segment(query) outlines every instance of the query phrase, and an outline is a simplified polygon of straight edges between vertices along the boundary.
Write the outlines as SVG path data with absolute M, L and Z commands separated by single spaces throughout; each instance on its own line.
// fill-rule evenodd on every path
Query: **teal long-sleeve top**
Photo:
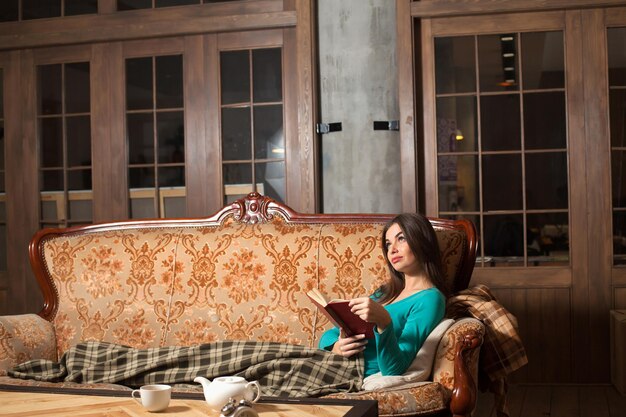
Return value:
M 381 334 L 375 330 L 373 339 L 369 339 L 364 352 L 365 377 L 381 371 L 382 375 L 400 375 L 404 373 L 413 360 L 429 334 L 443 318 L 445 311 L 445 297 L 437 288 L 433 287 L 418 292 L 408 297 L 384 306 L 391 318 L 391 322 Z M 339 329 L 335 327 L 324 332 L 320 338 L 319 347 L 323 349 L 330 350 L 339 337 Z

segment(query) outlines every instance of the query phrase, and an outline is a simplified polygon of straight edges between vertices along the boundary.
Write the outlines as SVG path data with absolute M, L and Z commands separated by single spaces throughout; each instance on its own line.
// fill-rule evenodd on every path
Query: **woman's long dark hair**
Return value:
M 382 232 L 382 248 L 384 257 L 391 275 L 391 280 L 380 287 L 376 294 L 377 301 L 383 303 L 393 301 L 401 292 L 405 286 L 404 274 L 395 270 L 388 258 L 386 239 L 387 230 L 394 224 L 398 224 L 403 232 L 409 247 L 433 285 L 438 288 L 447 298 L 449 291 L 443 272 L 440 250 L 436 234 L 429 220 L 421 214 L 415 213 L 404 213 L 396 216 L 385 225 Z

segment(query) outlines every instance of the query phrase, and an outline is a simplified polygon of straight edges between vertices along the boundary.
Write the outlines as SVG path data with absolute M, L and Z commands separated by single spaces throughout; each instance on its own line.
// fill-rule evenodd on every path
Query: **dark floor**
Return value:
M 526 385 L 518 384 L 510 386 L 507 400 L 509 407 L 510 417 L 626 417 L 626 395 L 622 396 L 612 385 Z M 477 400 L 477 405 L 473 417 L 487 417 L 496 416 L 493 406 L 492 394 L 480 393 Z

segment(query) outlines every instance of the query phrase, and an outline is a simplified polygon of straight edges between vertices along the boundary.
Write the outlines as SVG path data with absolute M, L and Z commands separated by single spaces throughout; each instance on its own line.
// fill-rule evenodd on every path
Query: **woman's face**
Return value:
M 386 233 L 386 239 L 387 257 L 395 270 L 403 273 L 406 275 L 415 275 L 419 273 L 420 267 L 418 260 L 410 248 L 403 231 L 398 224 L 394 223 L 389 228 Z

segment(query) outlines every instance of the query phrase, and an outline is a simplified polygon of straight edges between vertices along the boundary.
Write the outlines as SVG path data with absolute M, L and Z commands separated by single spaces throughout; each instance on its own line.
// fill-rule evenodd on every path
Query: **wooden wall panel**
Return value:
M 297 23 L 295 34 L 295 39 L 286 39 L 288 45 L 296 44 L 296 54 L 291 56 L 295 58 L 296 68 L 296 74 L 286 74 L 288 78 L 296 76 L 297 88 L 297 136 L 290 138 L 291 142 L 298 143 L 298 160 L 291 163 L 287 162 L 287 167 L 291 166 L 293 170 L 300 169 L 298 190 L 301 194 L 288 196 L 294 201 L 293 208 L 301 212 L 315 213 L 319 211 L 320 203 L 320 184 L 321 172 L 318 172 L 319 158 L 319 135 L 315 135 L 315 124 L 319 118 L 319 111 L 317 99 L 318 78 L 316 62 L 317 46 L 316 41 L 317 37 L 316 32 L 315 0 L 297 0 Z
M 6 205 L 7 215 L 7 238 L 10 243 L 7 252 L 9 282 L 8 280 L 9 297 L 7 301 L 8 312 L 15 314 L 39 311 L 43 302 L 38 285 L 30 269 L 27 250 L 31 237 L 39 227 L 39 200 L 38 183 L 37 148 L 36 85 L 35 60 L 32 51 L 16 51 L 10 53 L 9 62 L 4 71 L 6 89 L 4 91 L 6 101 L 18 104 L 5 107 L 5 137 L 6 155 L 10 155 L 6 162 L 6 193 L 8 197 Z
M 571 11 L 566 14 L 565 29 L 565 45 L 571 45 L 566 55 L 567 81 L 568 101 L 567 99 L 568 124 L 569 154 L 569 166 L 577 168 L 569 171 L 576 175 L 570 175 L 570 223 L 577 226 L 570 229 L 570 248 L 572 268 L 572 302 L 574 307 L 577 339 L 589 341 L 590 316 L 587 308 L 590 284 L 588 277 L 589 271 L 587 233 L 589 227 L 587 209 L 587 163 L 585 145 L 586 140 L 585 131 L 585 105 L 584 90 L 580 88 L 584 83 L 583 60 L 584 60 L 582 23 L 582 15 L 580 11 Z M 575 366 L 570 366 L 573 370 L 575 380 L 582 381 L 587 373 L 588 362 L 585 358 L 590 354 L 590 342 L 576 344 L 572 347 Z
M 577 356 L 576 360 L 584 360 L 589 366 L 575 379 L 590 382 L 605 382 L 609 373 L 609 329 L 608 312 L 611 307 L 612 231 L 609 219 L 612 217 L 611 204 L 610 170 L 606 168 L 611 166 L 608 121 L 608 100 L 606 89 L 608 83 L 606 67 L 607 58 L 606 37 L 604 26 L 604 11 L 600 9 L 582 10 L 582 24 L 584 58 L 583 62 L 584 84 L 586 154 L 587 162 L 586 180 L 588 184 L 594 184 L 587 189 L 588 232 L 587 237 L 588 249 L 587 253 L 589 266 L 587 277 L 589 281 L 587 306 L 589 313 L 589 332 L 590 348 L 589 355 Z M 582 304 L 575 308 L 585 308 Z M 574 285 L 574 292 L 579 290 Z
M 571 378 L 571 360 L 572 324 L 570 313 L 571 306 L 569 289 L 509 289 L 500 288 L 492 290 L 499 302 L 517 318 L 520 334 L 528 355 L 529 363 L 511 376 L 511 382 L 569 382 Z
M 91 74 L 91 86 L 98 86 L 96 91 L 107 91 L 109 94 L 91 94 L 93 192 L 93 216 L 94 222 L 120 220 L 128 218 L 129 210 L 127 178 L 127 153 L 125 129 L 125 99 L 122 86 L 124 82 L 125 70 L 122 54 L 122 45 L 118 43 L 105 43 L 92 45 Z M 104 201 L 109 204 L 97 204 Z
M 212 33 L 232 31 L 291 27 L 296 25 L 296 12 L 283 10 L 282 0 L 259 0 L 259 1 L 213 4 L 205 4 L 193 6 L 150 9 L 80 16 L 81 18 L 47 19 L 43 25 L 38 19 L 18 22 L 5 22 L 0 28 L 0 49 L 5 50 L 46 46 L 55 46 L 80 43 L 107 42 L 181 35 Z
M 626 309 L 626 287 L 616 287 L 618 288 L 614 288 L 614 295 L 613 308 L 616 309 Z
M 398 93 L 401 158 L 401 176 L 402 210 L 406 212 L 416 212 L 419 206 L 417 191 L 417 170 L 416 125 L 416 107 L 421 108 L 421 102 L 418 106 L 415 96 L 417 91 L 422 91 L 416 88 L 415 84 L 422 86 L 421 71 L 416 75 L 415 68 L 422 65 L 414 66 L 414 61 L 421 62 L 429 62 L 421 55 L 414 56 L 412 51 L 414 43 L 413 22 L 409 12 L 410 2 L 406 0 L 396 0 L 397 28 L 397 50 L 398 84 L 405 87 L 399 89 Z M 422 125 L 421 121 L 419 125 L 421 131 Z
M 187 216 L 206 216 L 217 211 L 222 206 L 221 193 L 221 167 L 219 148 L 212 145 L 212 138 L 219 138 L 219 114 L 217 70 L 216 64 L 218 60 L 215 34 L 203 36 L 189 36 L 185 38 L 185 64 L 184 68 L 185 90 L 185 122 L 186 130 L 185 134 L 186 142 L 185 151 L 187 196 Z
M 504 1 L 482 0 L 465 1 L 453 0 L 424 0 L 420 1 L 413 1 L 411 5 L 411 14 L 414 16 L 426 17 L 464 15 L 474 15 L 502 13 L 523 12 L 542 10 L 569 9 L 576 9 L 593 7 L 614 6 L 624 4 L 624 0 L 508 0 Z

